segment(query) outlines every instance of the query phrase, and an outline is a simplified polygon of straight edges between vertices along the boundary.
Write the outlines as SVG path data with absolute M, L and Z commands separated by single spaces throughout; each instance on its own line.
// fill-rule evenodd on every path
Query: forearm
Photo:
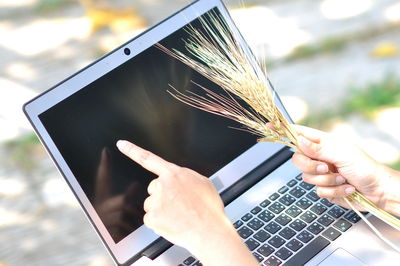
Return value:
M 218 227 L 216 232 L 206 236 L 203 239 L 202 244 L 200 244 L 191 251 L 205 266 L 217 266 L 221 265 L 240 266 L 246 265 L 247 266 L 259 265 L 255 258 L 244 243 L 233 227 L 227 218 L 224 225 Z

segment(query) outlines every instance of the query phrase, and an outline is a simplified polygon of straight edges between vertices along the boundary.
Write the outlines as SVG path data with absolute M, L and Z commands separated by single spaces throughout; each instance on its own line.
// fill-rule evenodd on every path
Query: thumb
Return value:
M 298 142 L 298 146 L 301 152 L 303 153 L 307 156 L 313 159 L 318 160 L 322 160 L 322 157 L 325 157 L 323 153 L 323 149 L 321 144 L 319 143 L 313 142 L 307 138 L 301 135 L 299 135 L 297 139 Z
M 328 163 L 334 163 L 334 159 L 337 155 L 335 151 L 334 147 L 332 147 L 333 143 L 329 136 L 326 132 L 320 131 L 315 129 L 302 126 L 296 126 L 296 129 L 299 134 L 298 138 L 297 138 L 299 150 L 307 156 L 315 160 L 324 161 Z

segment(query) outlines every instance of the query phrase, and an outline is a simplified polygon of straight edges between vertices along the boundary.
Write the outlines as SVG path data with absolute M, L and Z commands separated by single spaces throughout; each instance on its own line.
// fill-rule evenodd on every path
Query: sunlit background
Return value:
M 0 265 L 112 265 L 110 258 L 80 209 L 66 184 L 55 168 L 31 129 L 22 112 L 22 104 L 174 12 L 191 2 L 184 0 L 0 0 L 0 246 Z M 266 63 L 270 78 L 293 118 L 296 122 L 341 134 L 344 138 L 351 138 L 377 160 L 400 169 L 400 55 L 400 1 L 386 0 L 243 0 L 225 1 L 235 21 L 257 56 Z

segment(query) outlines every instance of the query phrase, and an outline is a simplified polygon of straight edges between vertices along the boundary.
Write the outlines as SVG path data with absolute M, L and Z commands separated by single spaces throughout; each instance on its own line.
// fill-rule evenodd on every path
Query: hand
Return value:
M 143 219 L 145 225 L 171 242 L 187 249 L 205 264 L 212 265 L 252 265 L 257 265 L 254 258 L 237 234 L 230 221 L 225 215 L 223 202 L 209 179 L 192 170 L 171 163 L 127 141 L 118 141 L 117 146 L 121 152 L 145 168 L 159 176 L 148 185 L 149 196 L 144 203 L 145 214 Z
M 374 160 L 362 151 L 359 147 L 345 139 L 336 137 L 334 135 L 310 128 L 296 125 L 296 129 L 299 134 L 298 140 L 299 148 L 304 154 L 297 152 L 293 155 L 292 161 L 303 173 L 302 177 L 305 182 L 317 185 L 317 194 L 336 204 L 349 208 L 343 197 L 350 195 L 356 190 L 360 192 L 379 207 L 384 209 L 388 209 L 389 203 L 394 196 L 391 192 L 397 193 L 391 187 L 399 188 L 399 178 L 393 178 L 396 174 L 394 170 L 388 168 Z

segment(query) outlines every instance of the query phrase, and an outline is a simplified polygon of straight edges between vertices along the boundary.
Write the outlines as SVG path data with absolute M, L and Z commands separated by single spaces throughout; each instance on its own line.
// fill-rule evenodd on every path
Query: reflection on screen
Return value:
M 177 89 L 199 91 L 190 81 L 192 80 L 210 89 L 219 90 L 217 86 L 180 62 L 170 57 L 153 46 L 143 52 L 43 113 L 39 117 L 115 242 L 118 242 L 143 224 L 143 203 L 147 195 L 147 186 L 155 176 L 121 154 L 115 147 L 117 140 L 126 139 L 174 163 L 193 169 L 206 176 L 210 176 L 255 143 L 255 137 L 243 132 L 228 127 L 241 127 L 231 121 L 190 107 L 174 99 L 167 91 L 169 83 Z M 160 43 L 169 48 L 184 49 L 182 39 L 186 34 L 182 28 L 165 39 Z M 199 21 L 193 21 L 192 26 L 201 27 Z M 186 189 L 196 189 L 191 186 Z

